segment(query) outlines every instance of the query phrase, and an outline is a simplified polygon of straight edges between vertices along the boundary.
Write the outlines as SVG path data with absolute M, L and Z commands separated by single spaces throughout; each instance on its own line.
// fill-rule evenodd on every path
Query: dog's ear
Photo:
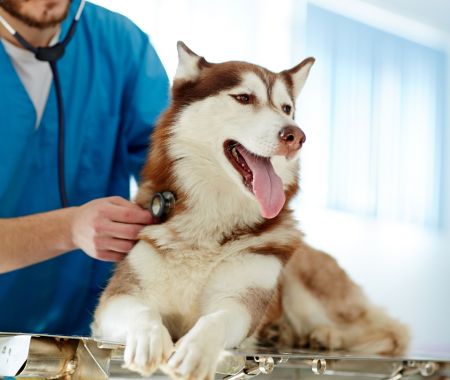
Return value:
M 208 62 L 202 57 L 196 54 L 190 49 L 181 41 L 177 41 L 177 46 L 179 61 L 174 80 L 195 81 L 199 76 L 202 69 L 208 65 Z
M 311 68 L 315 61 L 315 59 L 311 57 L 304 59 L 301 63 L 288 70 L 283 71 L 282 74 L 287 75 L 291 78 L 294 97 L 297 97 L 300 93 L 304 85 L 309 74 Z

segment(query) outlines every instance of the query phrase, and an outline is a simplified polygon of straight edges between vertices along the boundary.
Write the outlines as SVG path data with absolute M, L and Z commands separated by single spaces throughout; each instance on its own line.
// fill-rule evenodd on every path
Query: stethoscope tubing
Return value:
M 27 41 L 0 15 L 0 22 L 16 39 L 24 48 L 34 53 L 37 59 L 48 62 L 50 66 L 52 73 L 57 103 L 58 119 L 58 137 L 57 160 L 58 187 L 61 206 L 65 208 L 69 206 L 65 183 L 65 120 L 63 98 L 60 80 L 56 62 L 64 53 L 64 49 L 70 41 L 74 34 L 76 29 L 77 23 L 80 18 L 84 8 L 86 0 L 81 1 L 74 18 L 64 39 L 62 42 L 47 48 L 37 48 L 33 46 Z
M 56 61 L 50 61 L 49 64 L 53 75 L 53 79 L 55 87 L 56 98 L 57 102 L 58 118 L 58 145 L 57 149 L 58 161 L 57 169 L 58 173 L 58 186 L 61 205 L 64 209 L 69 206 L 66 189 L 65 182 L 65 125 L 63 99 L 59 75 L 56 65 Z

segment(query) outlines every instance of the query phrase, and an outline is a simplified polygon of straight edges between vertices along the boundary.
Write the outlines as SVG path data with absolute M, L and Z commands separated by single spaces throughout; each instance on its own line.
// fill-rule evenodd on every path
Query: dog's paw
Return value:
M 174 353 L 167 364 L 166 372 L 170 374 L 172 378 L 176 379 L 191 380 L 214 380 L 215 372 L 221 350 L 219 346 L 199 337 L 193 337 L 185 336 L 179 343 Z
M 309 344 L 311 348 L 315 349 L 338 350 L 343 348 L 344 342 L 344 338 L 342 332 L 339 330 L 330 326 L 318 326 L 310 333 L 309 340 Z
M 173 351 L 174 346 L 168 331 L 163 325 L 154 325 L 147 328 L 142 328 L 129 331 L 126 338 L 126 343 L 124 355 L 124 367 L 137 372 L 144 376 L 148 376 L 158 369 L 159 366 L 169 358 Z

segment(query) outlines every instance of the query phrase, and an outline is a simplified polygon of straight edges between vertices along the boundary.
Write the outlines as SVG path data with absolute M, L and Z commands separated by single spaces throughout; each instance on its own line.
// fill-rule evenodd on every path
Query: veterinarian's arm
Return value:
M 82 206 L 58 210 L 24 217 L 7 219 L 0 219 L 0 273 L 17 269 L 49 259 L 70 251 L 79 248 L 92 257 L 107 261 L 118 261 L 130 250 L 136 241 L 138 233 L 144 226 L 152 223 L 152 218 L 149 212 L 120 197 L 110 197 L 92 201 Z

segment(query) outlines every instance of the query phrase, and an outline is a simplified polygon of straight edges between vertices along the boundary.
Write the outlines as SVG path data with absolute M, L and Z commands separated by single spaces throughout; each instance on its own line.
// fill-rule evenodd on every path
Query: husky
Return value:
M 175 379 L 212 379 L 222 351 L 250 342 L 288 347 L 306 347 L 376 354 L 399 355 L 407 348 L 409 335 L 406 327 L 369 302 L 361 290 L 346 274 L 332 257 L 307 245 L 288 205 L 299 189 L 299 152 L 306 139 L 305 134 L 294 120 L 296 99 L 303 87 L 314 62 L 314 58 L 307 58 L 293 68 L 277 73 L 246 62 L 210 63 L 179 41 L 178 46 L 179 63 L 173 83 L 171 105 L 161 117 L 152 135 L 150 153 L 142 174 L 135 202 L 146 209 L 155 192 L 172 191 L 177 201 L 164 223 L 142 228 L 139 241 L 117 268 L 101 298 L 92 324 L 93 335 L 101 339 L 125 342 L 124 361 L 126 367 L 147 376 L 159 368 Z

